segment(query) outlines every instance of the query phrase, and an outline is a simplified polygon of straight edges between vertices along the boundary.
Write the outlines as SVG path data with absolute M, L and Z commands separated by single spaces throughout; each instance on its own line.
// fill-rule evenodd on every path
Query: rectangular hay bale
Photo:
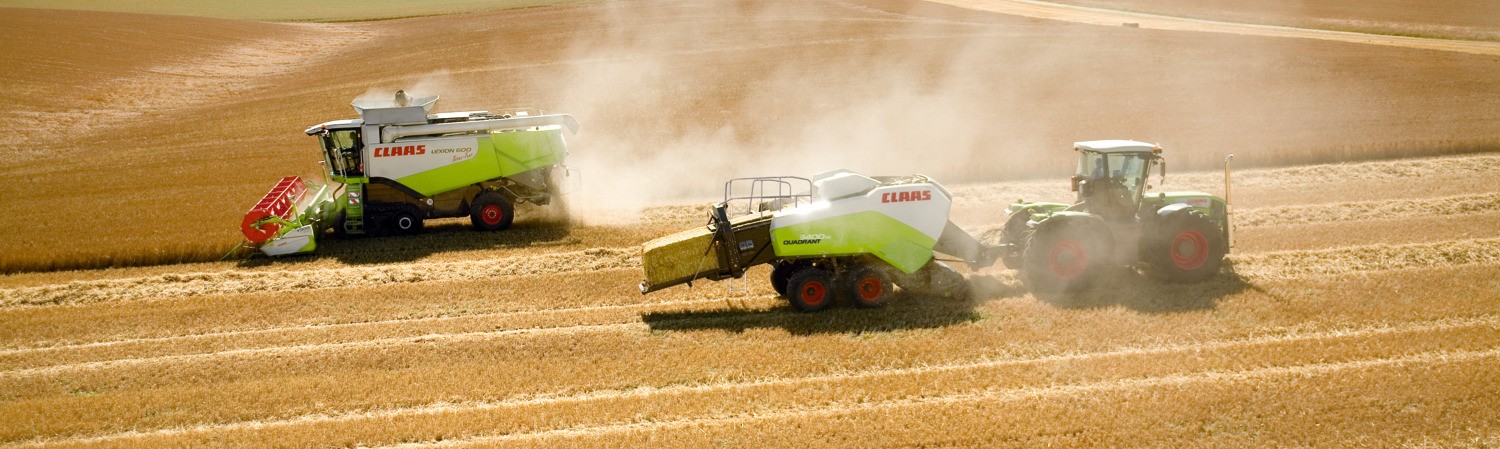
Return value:
M 716 272 L 720 268 L 717 255 L 710 250 L 714 235 L 705 227 L 698 227 L 647 242 L 643 246 L 642 263 L 645 274 L 645 279 L 648 284 L 655 285 L 685 280 L 700 274 Z

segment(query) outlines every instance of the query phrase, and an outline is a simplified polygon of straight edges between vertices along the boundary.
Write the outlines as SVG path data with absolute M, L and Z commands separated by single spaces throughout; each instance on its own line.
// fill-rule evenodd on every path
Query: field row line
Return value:
M 441 281 L 490 279 L 568 273 L 591 272 L 608 269 L 640 266 L 639 247 L 593 249 L 531 256 L 510 256 L 492 259 L 454 262 L 416 262 L 363 267 L 351 267 L 263 272 L 226 271 L 158 275 L 149 277 L 71 282 L 60 284 L 0 289 L 0 307 L 62 305 L 197 296 L 280 292 L 348 287 L 359 287 Z
M 1500 212 L 1500 193 L 1462 195 L 1434 198 L 1382 200 L 1247 209 L 1235 211 L 1235 225 L 1242 227 L 1358 221 L 1385 219 L 1440 216 Z
M 134 431 L 70 439 L 34 442 L 40 444 L 102 443 L 135 438 L 176 436 L 238 430 L 273 428 L 306 424 L 325 424 L 365 420 L 380 420 L 447 413 L 466 413 L 532 406 L 590 403 L 596 401 L 650 397 L 675 394 L 697 394 L 751 389 L 756 387 L 810 385 L 849 380 L 878 380 L 889 377 L 963 371 L 990 368 L 1088 361 L 1135 356 L 1161 356 L 1183 353 L 1230 349 L 1258 345 L 1313 342 L 1349 338 L 1367 338 L 1372 336 L 1477 328 L 1500 329 L 1500 315 L 1491 314 L 1464 318 L 1450 318 L 1399 324 L 1381 323 L 1372 325 L 1315 331 L 1291 330 L 1281 334 L 1198 342 L 1131 347 L 1095 352 L 1076 352 L 1029 358 L 988 358 L 964 360 L 947 363 L 895 368 L 874 368 L 795 377 L 777 377 L 754 380 L 657 387 L 645 386 L 628 389 L 604 389 L 569 395 L 547 393 L 523 395 L 499 401 L 443 402 L 380 410 L 339 413 L 319 413 L 277 420 L 257 420 L 142 431 Z
M 320 331 L 398 325 L 423 324 L 435 324 L 447 322 L 469 320 L 502 319 L 542 315 L 556 315 L 605 311 L 651 310 L 681 306 L 690 306 L 725 302 L 723 298 L 638 303 L 633 304 L 554 308 L 415 318 L 403 318 L 369 321 L 269 327 L 250 329 L 153 337 L 149 337 L 0 349 L 0 357 L 20 356 L 53 352 L 102 348 L 125 345 L 181 342 L 222 338 L 244 337 L 292 332 Z
M 227 271 L 212 273 L 171 274 L 142 278 L 72 282 L 64 284 L 6 289 L 0 289 L 0 307 L 36 306 L 136 300 L 154 298 L 275 292 L 460 280 L 492 279 L 553 274 L 591 272 L 608 269 L 640 267 L 638 247 L 599 248 L 563 253 L 462 262 L 409 263 L 378 266 L 268 272 Z M 1294 251 L 1236 256 L 1237 269 L 1260 276 L 1274 278 L 1313 276 L 1438 265 L 1457 265 L 1500 262 L 1500 239 L 1491 238 L 1404 245 L 1368 245 L 1325 250 Z
M 1332 276 L 1393 270 L 1474 265 L 1500 265 L 1500 238 L 1484 238 L 1398 245 L 1379 244 L 1316 250 L 1296 250 L 1232 256 L 1235 272 L 1248 278 L 1277 279 L 1318 278 Z
M 747 423 L 791 418 L 820 417 L 915 407 L 983 402 L 1013 402 L 1030 399 L 1076 397 L 1104 392 L 1210 384 L 1228 384 L 1288 377 L 1306 378 L 1362 369 L 1416 364 L 1435 365 L 1459 363 L 1500 357 L 1500 347 L 1480 350 L 1434 351 L 1396 357 L 1383 357 L 1340 362 L 1258 368 L 1244 371 L 1229 371 L 1217 370 L 1194 373 L 1139 377 L 1101 381 L 1083 384 L 989 390 L 967 393 L 922 397 L 913 397 L 871 402 L 845 402 L 827 406 L 795 407 L 777 411 L 700 417 L 662 421 L 579 427 L 534 432 L 452 439 L 435 442 L 418 442 L 379 446 L 383 448 L 427 448 L 471 446 L 490 446 L 501 442 L 557 439 L 637 432 Z
M 584 331 L 648 330 L 649 326 L 644 322 L 579 325 L 440 334 L 429 334 L 361 340 L 346 342 L 236 349 L 205 353 L 156 356 L 76 363 L 15 370 L 0 372 L 0 378 L 19 378 L 95 369 L 105 369 L 162 363 L 193 362 L 240 356 L 275 356 L 312 353 L 358 348 L 428 344 L 435 342 L 449 342 L 472 341 L 511 336 L 552 335 L 564 335 Z

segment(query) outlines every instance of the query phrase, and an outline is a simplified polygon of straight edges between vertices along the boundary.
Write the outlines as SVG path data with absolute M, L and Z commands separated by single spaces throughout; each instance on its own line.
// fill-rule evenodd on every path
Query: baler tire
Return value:
M 789 279 L 787 299 L 794 310 L 805 313 L 822 311 L 832 306 L 835 301 L 834 283 L 831 275 L 825 270 L 810 266 L 803 266 L 792 273 Z
M 849 300 L 854 305 L 864 308 L 874 308 L 884 306 L 893 290 L 893 283 L 890 275 L 878 266 L 865 264 L 854 269 L 839 279 L 839 289 Z
M 1086 289 L 1108 266 L 1113 244 L 1107 227 L 1099 219 L 1092 217 L 1063 216 L 1050 218 L 1039 224 L 1030 239 L 1024 257 L 1023 279 L 1031 289 L 1047 293 L 1071 292 Z
M 770 281 L 773 288 L 779 296 L 786 297 L 787 295 L 790 275 L 799 267 L 799 264 L 785 261 L 780 261 L 772 264 L 773 267 L 770 276 Z
M 471 207 L 471 223 L 476 230 L 485 231 L 496 231 L 508 229 L 514 221 L 514 206 L 501 194 L 494 192 L 488 192 L 478 195 Z
M 1220 268 L 1228 248 L 1219 226 L 1206 216 L 1196 210 L 1185 210 L 1168 215 L 1155 233 L 1145 243 L 1147 262 L 1154 277 L 1171 282 L 1200 282 L 1216 274 Z

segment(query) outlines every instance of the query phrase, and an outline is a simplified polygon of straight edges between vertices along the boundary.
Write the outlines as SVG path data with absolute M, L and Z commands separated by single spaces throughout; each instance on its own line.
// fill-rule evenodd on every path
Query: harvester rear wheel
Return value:
M 494 192 L 488 192 L 478 195 L 471 207 L 471 221 L 475 229 L 485 231 L 497 231 L 509 228 L 514 221 L 514 206 L 501 194 Z
M 1158 278 L 1176 282 L 1197 282 L 1207 279 L 1218 272 L 1227 251 L 1227 245 L 1217 224 L 1198 211 L 1187 210 L 1174 213 L 1165 218 L 1162 225 L 1147 242 L 1145 250 L 1152 273 Z
M 1032 289 L 1044 292 L 1062 292 L 1075 291 L 1085 288 L 1106 269 L 1112 244 L 1108 228 L 1097 218 L 1085 216 L 1062 216 L 1047 219 L 1038 225 L 1030 240 L 1024 256 L 1024 279 Z
M 831 275 L 825 270 L 809 266 L 805 266 L 792 273 L 789 279 L 787 297 L 791 306 L 799 312 L 815 312 L 827 309 L 835 302 L 834 287 Z
M 851 271 L 846 275 L 839 279 L 840 291 L 848 297 L 852 303 L 860 307 L 870 308 L 883 306 L 893 290 L 893 284 L 890 276 L 880 267 L 872 265 L 863 265 Z

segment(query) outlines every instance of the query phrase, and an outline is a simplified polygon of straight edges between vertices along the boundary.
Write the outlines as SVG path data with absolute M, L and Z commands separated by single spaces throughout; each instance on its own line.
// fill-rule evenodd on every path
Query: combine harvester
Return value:
M 312 252 L 326 230 L 345 235 L 414 234 L 421 231 L 423 219 L 469 216 L 475 229 L 490 231 L 508 229 L 514 218 L 515 203 L 549 204 L 558 192 L 560 177 L 570 174 L 563 162 L 567 152 L 561 128 L 577 133 L 577 120 L 566 114 L 530 116 L 524 113 L 497 115 L 484 111 L 430 114 L 437 97 L 409 98 L 399 90 L 394 101 L 355 101 L 352 105 L 361 118 L 326 122 L 306 129 L 306 135 L 319 137 L 328 182 L 311 191 L 300 177 L 285 177 L 243 217 L 242 230 L 249 244 L 272 256 Z
M 707 225 L 647 242 L 643 250 L 644 281 L 639 286 L 643 294 L 701 279 L 715 280 L 738 279 L 753 265 L 772 264 L 771 285 L 799 312 L 823 311 L 840 298 L 861 307 L 881 306 L 897 286 L 907 291 L 962 298 L 970 294 L 967 279 L 937 258 L 940 253 L 957 258 L 974 270 L 990 266 L 997 258 L 1022 271 L 1025 282 L 1036 291 L 1069 292 L 1085 287 L 1107 267 L 1140 265 L 1171 280 L 1199 281 L 1217 272 L 1229 245 L 1228 201 L 1202 192 L 1180 192 L 1143 196 L 1150 167 L 1165 167 L 1159 146 L 1135 141 L 1076 142 L 1081 162 L 1072 183 L 1079 196 L 1076 204 L 1021 202 L 1012 205 L 999 245 L 986 245 L 948 220 L 953 197 L 941 185 L 924 176 L 868 177 L 845 169 L 819 174 L 810 179 L 794 177 L 744 178 L 727 181 L 724 201 L 711 208 Z

